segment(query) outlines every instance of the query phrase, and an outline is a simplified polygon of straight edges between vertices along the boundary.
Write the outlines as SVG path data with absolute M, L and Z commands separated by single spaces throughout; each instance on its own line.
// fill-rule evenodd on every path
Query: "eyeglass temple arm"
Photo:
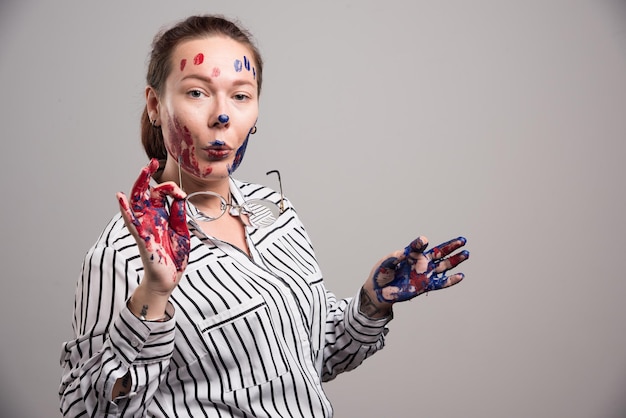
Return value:
M 269 175 L 273 173 L 276 173 L 278 177 L 279 186 L 280 194 L 280 201 L 279 205 L 280 211 L 282 214 L 284 211 L 284 200 L 282 187 L 282 183 L 280 173 L 278 170 L 271 170 L 266 173 L 266 175 Z

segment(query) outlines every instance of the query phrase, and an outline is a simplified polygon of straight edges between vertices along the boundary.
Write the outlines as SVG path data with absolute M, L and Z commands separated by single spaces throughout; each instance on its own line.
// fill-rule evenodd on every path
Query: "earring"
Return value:
M 257 128 L 256 125 L 250 130 L 250 134 L 252 134 L 252 135 L 256 133 L 257 132 Z

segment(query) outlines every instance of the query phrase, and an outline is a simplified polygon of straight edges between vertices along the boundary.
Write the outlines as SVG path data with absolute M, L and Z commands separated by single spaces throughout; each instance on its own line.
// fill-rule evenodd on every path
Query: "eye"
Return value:
M 247 94 L 241 93 L 237 93 L 239 94 L 236 94 L 232 97 L 237 101 L 244 101 L 250 98 Z
M 192 89 L 187 92 L 187 95 L 193 98 L 200 98 L 204 96 L 204 94 L 201 90 L 197 89 Z

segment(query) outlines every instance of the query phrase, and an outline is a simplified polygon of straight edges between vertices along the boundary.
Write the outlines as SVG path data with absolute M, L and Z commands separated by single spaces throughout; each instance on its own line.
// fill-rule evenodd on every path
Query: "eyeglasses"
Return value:
M 284 199 L 280 174 L 277 170 L 273 170 L 266 173 L 266 175 L 276 173 L 278 177 L 280 194 L 280 200 L 278 205 L 271 201 L 263 199 L 253 199 L 247 200 L 240 205 L 234 204 L 227 201 L 224 197 L 217 193 L 209 191 L 196 192 L 189 194 L 186 198 L 187 206 L 191 215 L 194 220 L 207 222 L 217 220 L 229 210 L 230 214 L 237 216 L 241 219 L 244 225 L 258 229 L 267 227 L 272 225 L 284 211 Z M 179 180 L 182 189 L 182 177 L 179 171 Z M 202 210 L 198 209 L 200 207 L 204 208 Z

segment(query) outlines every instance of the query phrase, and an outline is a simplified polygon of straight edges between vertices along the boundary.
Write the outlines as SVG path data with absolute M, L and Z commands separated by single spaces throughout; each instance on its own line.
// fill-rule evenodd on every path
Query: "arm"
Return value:
M 334 296 L 329 297 L 332 307 L 326 323 L 326 345 L 324 349 L 324 362 L 323 379 L 327 381 L 332 379 L 341 372 L 354 369 L 366 359 L 384 346 L 384 338 L 387 332 L 386 325 L 392 318 L 392 308 L 394 303 L 409 300 L 423 293 L 448 287 L 460 282 L 464 277 L 461 272 L 447 277 L 445 273 L 470 257 L 467 251 L 451 254 L 464 245 L 466 241 L 463 237 L 451 240 L 425 252 L 428 242 L 425 237 L 419 237 L 402 250 L 397 251 L 383 258 L 375 265 L 356 298 L 343 300 L 336 304 Z
M 153 159 L 149 165 L 143 169 L 132 190 L 130 202 L 122 193 L 118 193 L 121 213 L 126 229 L 120 229 L 119 220 L 115 226 L 118 236 L 107 230 L 100 239 L 107 244 L 96 245 L 88 256 L 77 291 L 74 327 L 77 338 L 65 344 L 62 365 L 65 369 L 60 392 L 62 413 L 73 416 L 82 411 L 102 411 L 114 416 L 119 413 L 141 416 L 155 392 L 165 372 L 173 349 L 174 333 L 173 307 L 168 302 L 169 296 L 178 283 L 186 266 L 189 249 L 189 232 L 186 226 L 184 206 L 184 193 L 174 183 L 165 183 L 150 189 L 149 182 L 159 163 Z M 174 197 L 169 213 L 166 209 L 166 196 Z M 134 271 L 128 267 L 136 263 Z
M 64 344 L 61 361 L 63 373 L 60 389 L 60 408 L 64 416 L 77 416 L 88 411 L 90 416 L 102 414 L 109 416 L 142 416 L 166 372 L 173 349 L 175 318 L 166 322 L 151 322 L 139 320 L 125 305 L 140 279 L 141 264 L 126 255 L 137 252 L 132 249 L 132 238 L 113 234 L 109 236 L 126 249 L 122 250 L 106 246 L 96 245 L 87 255 L 77 289 L 73 326 L 76 338 Z M 126 394 L 114 393 L 115 381 L 128 375 Z M 167 311 L 174 316 L 173 308 L 170 304 Z M 123 223 L 118 219 L 117 224 Z
M 332 293 L 327 292 L 328 312 L 325 324 L 325 344 L 323 348 L 322 379 L 326 381 L 332 380 L 340 373 L 352 370 L 359 366 L 364 360 L 383 348 L 388 330 L 386 326 L 393 316 L 390 310 L 387 316 L 371 317 L 363 313 L 359 307 L 363 305 L 371 302 L 362 302 L 364 297 L 368 297 L 367 293 L 362 289 L 358 294 L 351 298 L 337 300 Z

